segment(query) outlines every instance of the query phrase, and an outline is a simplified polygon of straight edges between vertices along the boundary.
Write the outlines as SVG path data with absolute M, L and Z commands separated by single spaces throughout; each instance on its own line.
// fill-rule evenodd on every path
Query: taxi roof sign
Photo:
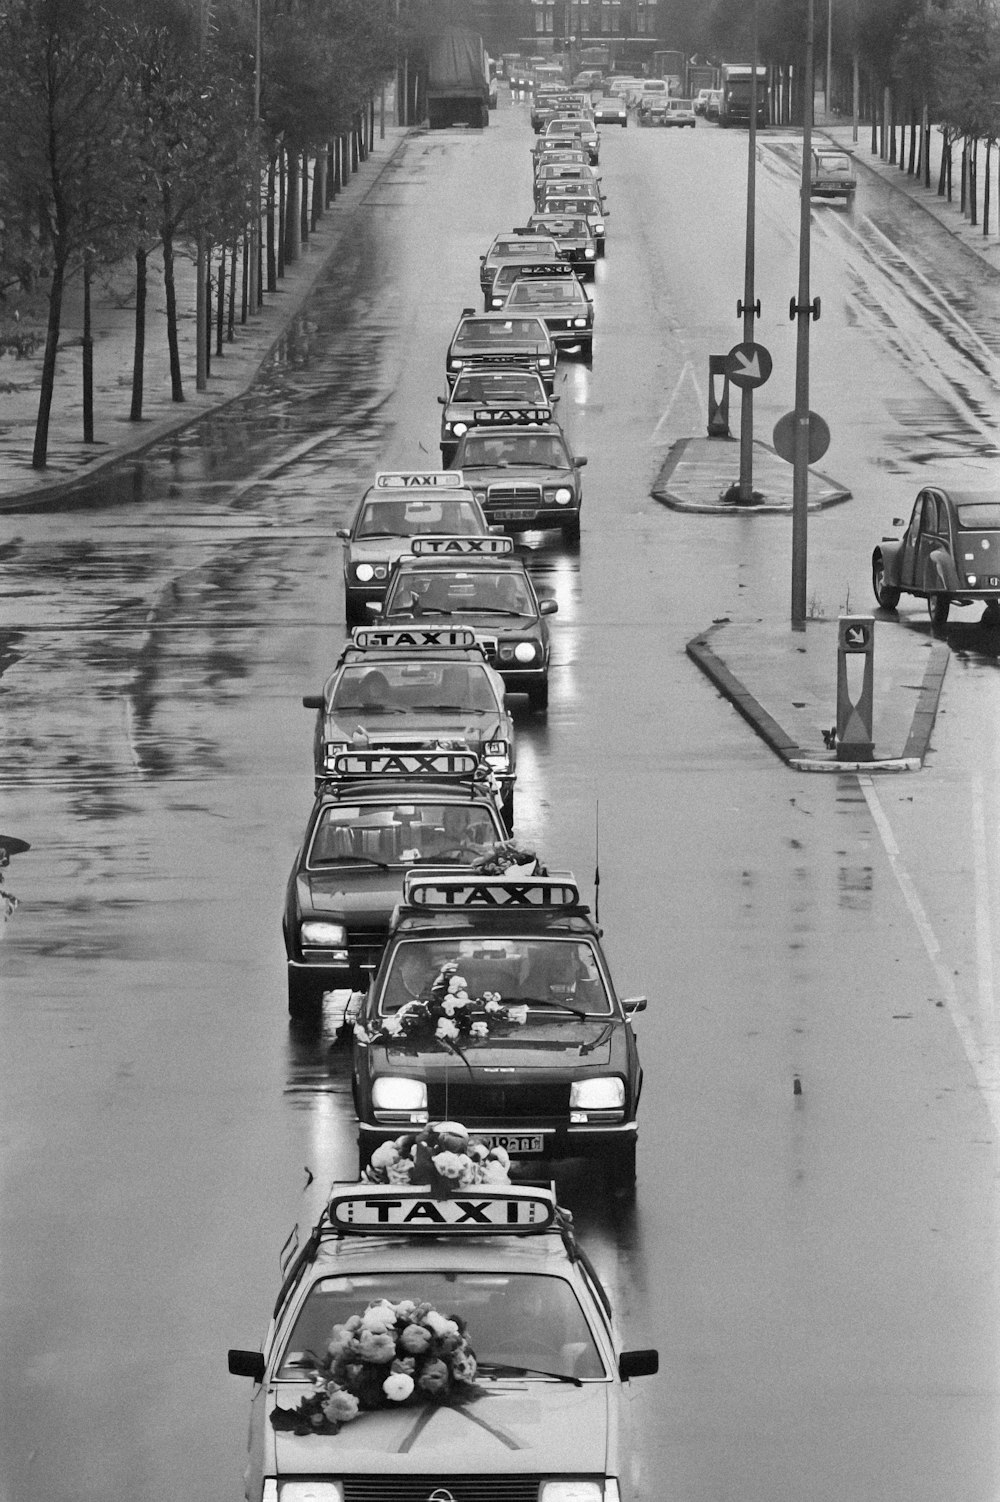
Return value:
M 472 878 L 467 874 L 432 876 L 410 872 L 404 878 L 403 902 L 411 906 L 426 908 L 563 908 L 580 906 L 578 887 L 573 877 L 527 877 L 511 879 L 505 877 L 483 876 Z
M 514 553 L 514 539 L 509 536 L 426 536 L 412 539 L 411 551 L 415 556 L 438 555 L 490 556 Z
M 475 753 L 440 750 L 424 751 L 359 750 L 339 753 L 333 758 L 333 773 L 335 777 L 354 778 L 403 777 L 409 778 L 426 777 L 437 779 L 467 778 L 474 777 L 479 765 L 479 758 Z
M 447 627 L 431 628 L 403 627 L 398 628 L 380 627 L 357 627 L 352 631 L 351 645 L 364 650 L 379 649 L 420 648 L 447 649 L 474 649 L 477 644 L 475 633 L 471 627 Z
M 459 1191 L 447 1198 L 434 1198 L 430 1186 L 356 1185 L 333 1189 L 327 1210 L 331 1225 L 343 1234 L 504 1234 L 545 1231 L 555 1224 L 557 1211 L 553 1190 L 539 1187 L 497 1186 Z
M 421 488 L 432 489 L 455 489 L 466 488 L 461 470 L 451 469 L 447 470 L 376 472 L 374 484 L 377 489 Z

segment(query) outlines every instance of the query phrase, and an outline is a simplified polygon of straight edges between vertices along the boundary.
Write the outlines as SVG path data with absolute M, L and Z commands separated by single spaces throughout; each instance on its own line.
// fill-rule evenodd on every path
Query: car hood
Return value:
M 462 472 L 468 475 L 470 485 L 489 485 L 497 482 L 506 483 L 521 480 L 551 485 L 573 484 L 574 472 L 572 468 L 553 468 L 522 465 L 500 465 L 498 466 L 471 466 Z
M 298 911 L 303 914 L 320 914 L 326 916 L 349 917 L 363 927 L 387 927 L 392 911 L 402 897 L 404 870 L 399 868 L 390 871 L 358 865 L 327 872 L 314 872 L 299 875 L 296 882 Z
M 351 563 L 356 563 L 365 561 L 376 562 L 395 562 L 400 558 L 411 553 L 412 537 L 377 537 L 372 539 L 356 540 L 350 544 Z
M 604 1475 L 608 1464 L 608 1441 L 611 1388 L 607 1382 L 581 1385 L 507 1379 L 483 1384 L 485 1395 L 462 1407 L 423 1405 L 364 1413 L 331 1436 L 293 1434 L 272 1430 L 276 1475 L 429 1474 L 447 1479 L 449 1473 L 491 1475 L 516 1473 L 557 1475 L 561 1473 Z M 281 1384 L 281 1407 L 292 1407 L 313 1388 Z M 267 1412 L 276 1406 L 268 1394 Z
M 494 615 L 472 611 L 466 613 L 457 609 L 447 616 L 430 615 L 413 617 L 403 614 L 385 618 L 386 627 L 408 624 L 415 619 L 421 624 L 435 625 L 442 624 L 451 627 L 469 627 L 475 632 L 477 639 L 487 640 L 511 634 L 521 634 L 540 631 L 542 618 L 532 616 Z
M 438 712 L 421 713 L 413 708 L 402 715 L 366 715 L 362 712 L 338 718 L 328 717 L 324 726 L 324 741 L 346 741 L 358 750 L 360 742 L 354 740 L 355 733 L 361 728 L 371 746 L 411 748 L 415 745 L 432 745 L 442 740 L 457 742 L 477 752 L 485 740 L 496 738 L 510 738 L 510 727 L 497 711 L 478 712 L 467 710 L 450 717 Z M 482 634 L 497 634 L 483 626 L 484 616 L 462 619 L 461 624 L 473 624 Z
M 501 1069 L 522 1075 L 530 1071 L 561 1072 L 581 1065 L 596 1071 L 625 1066 L 623 1023 L 617 1018 L 579 1018 L 554 1012 L 549 1020 L 531 1020 L 525 1025 L 505 1024 L 499 1034 L 482 1039 L 461 1038 L 449 1048 L 431 1039 L 378 1045 L 371 1049 L 373 1072 L 382 1072 L 381 1060 L 389 1070 L 412 1069 L 416 1061 L 428 1079 L 455 1070 L 455 1052 L 459 1050 L 471 1077 L 483 1076 L 486 1082 L 495 1084 L 495 1071 Z

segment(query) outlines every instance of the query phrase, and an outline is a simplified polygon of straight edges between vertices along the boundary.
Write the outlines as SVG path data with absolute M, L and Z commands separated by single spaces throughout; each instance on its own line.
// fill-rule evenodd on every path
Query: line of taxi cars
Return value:
M 620 1502 L 628 1487 L 631 1423 L 626 1383 L 658 1370 L 656 1350 L 621 1350 L 608 1297 L 551 1185 L 509 1174 L 582 1156 L 606 1172 L 612 1192 L 633 1192 L 642 1072 L 632 1022 L 647 998 L 617 996 L 597 925 L 570 872 L 550 872 L 511 838 L 516 755 L 508 693 L 526 691 L 532 709 L 547 707 L 551 599 L 539 598 L 510 532 L 547 524 L 579 536 L 580 468 L 555 417 L 554 374 L 560 351 L 592 340 L 593 312 L 568 251 L 595 238 L 563 213 L 550 234 L 532 227 L 512 239 L 545 259 L 521 258 L 499 316 L 522 348 L 475 329 L 448 348 L 441 470 L 378 472 L 343 534 L 345 614 L 352 631 L 321 691 L 302 700 L 314 713 L 314 806 L 289 878 L 283 919 L 291 1018 L 315 1027 L 332 992 L 348 998 L 360 1183 L 336 1184 L 305 1242 L 286 1242 L 280 1289 L 262 1348 L 229 1350 L 229 1372 L 253 1381 L 245 1494 L 249 1502 L 363 1502 L 390 1489 L 394 1502 Z M 385 1164 L 423 1163 L 404 1179 Z M 547 302 L 534 294 L 547 283 L 560 294 Z M 428 1158 L 427 1134 L 443 1152 Z

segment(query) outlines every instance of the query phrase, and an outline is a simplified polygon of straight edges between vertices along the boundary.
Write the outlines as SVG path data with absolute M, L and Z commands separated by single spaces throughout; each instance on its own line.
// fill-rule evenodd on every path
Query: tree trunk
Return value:
M 241 321 L 241 326 L 246 324 L 248 316 L 248 307 L 250 294 L 249 279 L 249 234 L 244 231 L 242 253 Z
M 226 265 L 227 255 L 225 243 L 223 241 L 219 253 L 217 301 L 216 318 L 216 346 L 215 351 L 217 358 L 224 355 L 223 342 L 226 301 Z
M 87 249 L 84 253 L 83 274 L 83 332 L 82 336 L 83 416 L 83 439 L 85 443 L 93 443 L 94 437 L 93 345 L 91 301 L 92 267 L 92 253 Z
M 308 152 L 304 150 L 301 155 L 301 187 L 299 225 L 300 243 L 304 248 L 308 243 L 310 232 L 310 180 Z
M 915 109 L 911 109 L 910 118 L 910 145 L 907 172 L 908 176 L 914 176 L 917 172 L 917 117 Z
M 982 232 L 984 236 L 988 235 L 989 229 L 990 207 L 990 164 L 992 141 L 987 137 L 986 144 L 986 151 L 984 167 L 984 195 L 982 225 Z
M 136 273 L 135 277 L 136 299 L 131 408 L 129 421 L 136 422 L 142 421 L 144 389 L 144 363 L 146 320 L 147 274 L 147 252 L 144 246 L 138 246 L 135 253 Z
M 273 156 L 269 162 L 268 173 L 266 211 L 265 219 L 267 234 L 267 282 L 268 292 L 274 294 L 277 289 L 277 267 L 275 246 L 276 236 L 276 204 L 275 200 L 276 190 L 276 164 Z
M 60 251 L 54 259 L 49 291 L 47 330 L 41 377 L 40 397 L 36 425 L 32 461 L 32 469 L 45 469 L 47 461 L 48 433 L 53 395 L 61 318 L 61 307 L 65 275 L 65 253 Z
M 176 403 L 184 402 L 178 335 L 176 293 L 174 274 L 173 225 L 166 223 L 160 228 L 163 247 L 163 273 L 165 293 L 169 362 L 171 382 L 172 400 Z
M 978 137 L 973 137 L 971 144 L 971 149 L 969 157 L 969 212 L 971 225 L 975 227 L 978 223 L 977 189 L 978 185 L 977 181 L 978 173 Z
M 227 342 L 234 342 L 235 332 L 235 299 L 237 256 L 237 241 L 234 235 L 231 253 L 229 285 L 229 299 L 227 323 Z M 244 237 L 243 265 L 246 266 L 246 235 Z
M 286 209 L 286 158 L 283 146 L 279 152 L 278 163 L 278 213 L 277 236 L 277 275 L 279 279 L 284 276 L 285 264 L 285 231 Z
M 333 139 L 327 142 L 326 153 L 325 189 L 326 197 L 326 207 L 330 208 L 336 196 L 335 171 L 335 147 Z
M 325 207 L 325 177 L 326 155 L 325 150 L 319 150 L 316 155 L 314 162 L 313 188 L 311 204 L 311 231 L 315 234 L 322 213 Z

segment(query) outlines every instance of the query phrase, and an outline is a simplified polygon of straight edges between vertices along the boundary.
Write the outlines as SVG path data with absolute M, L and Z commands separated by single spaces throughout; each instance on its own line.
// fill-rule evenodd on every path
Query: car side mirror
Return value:
M 558 604 L 555 600 L 549 599 L 543 599 L 539 601 L 539 614 L 543 616 L 552 615 L 558 612 Z
M 894 517 L 892 520 L 893 527 L 902 527 L 906 525 L 904 518 Z
M 627 1382 L 634 1377 L 652 1375 L 658 1373 L 658 1351 L 653 1349 L 622 1352 L 619 1357 L 618 1369 L 621 1382 Z
M 574 461 L 574 467 L 578 468 L 582 468 L 586 466 L 588 462 L 587 456 L 577 456 Z
M 553 395 L 550 400 L 552 405 L 558 404 L 562 398 L 558 395 Z
M 264 1357 L 262 1352 L 236 1349 L 229 1349 L 228 1354 L 228 1369 L 231 1375 L 250 1377 L 258 1384 L 263 1381 L 265 1366 Z
M 623 1011 L 628 1015 L 638 1012 L 646 1010 L 649 999 L 645 996 L 637 996 L 623 999 L 621 1003 Z
M 437 399 L 438 404 L 442 405 L 446 405 L 447 401 L 448 400 L 444 397 L 438 394 Z
M 307 695 L 302 698 L 303 707 L 308 709 L 321 710 L 324 708 L 324 695 Z
M 350 535 L 349 530 L 345 528 L 337 528 L 334 535 L 339 538 L 344 540 L 348 540 Z

